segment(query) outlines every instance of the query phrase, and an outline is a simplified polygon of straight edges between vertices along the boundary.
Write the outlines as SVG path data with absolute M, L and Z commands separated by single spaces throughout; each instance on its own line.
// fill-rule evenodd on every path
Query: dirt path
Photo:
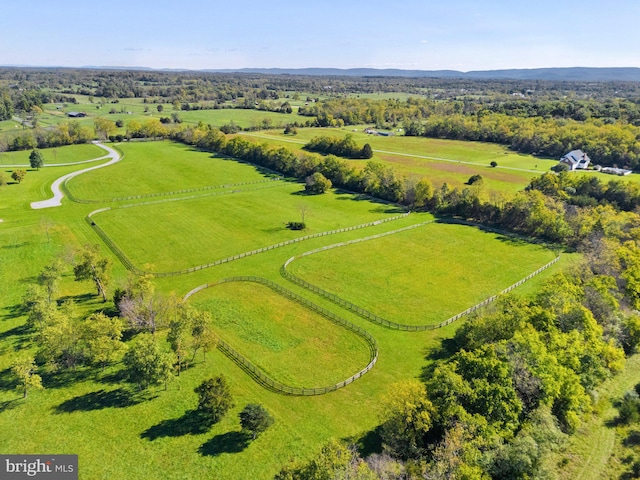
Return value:
M 52 198 L 45 200 L 31 203 L 31 209 L 40 209 L 61 206 L 61 202 L 64 195 L 61 189 L 61 185 L 68 180 L 74 177 L 89 171 L 115 164 L 122 159 L 117 151 L 98 142 L 94 142 L 95 145 L 107 151 L 109 153 L 104 158 L 112 158 L 109 162 L 99 165 L 74 172 L 63 176 L 54 181 L 51 187 L 54 196 Z

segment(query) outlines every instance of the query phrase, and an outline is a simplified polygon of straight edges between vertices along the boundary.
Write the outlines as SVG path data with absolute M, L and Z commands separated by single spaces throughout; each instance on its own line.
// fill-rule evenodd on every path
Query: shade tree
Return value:
M 24 356 L 15 361 L 15 362 L 11 368 L 12 373 L 16 377 L 18 384 L 17 388 L 22 391 L 23 398 L 27 398 L 28 392 L 31 389 L 42 389 L 42 377 L 37 373 L 38 368 L 33 357 L 29 356 Z
M 39 168 L 43 166 L 44 164 L 44 160 L 42 154 L 39 150 L 35 149 L 33 150 L 32 150 L 29 156 L 30 164 L 31 168 L 39 170 Z
M 274 420 L 270 413 L 261 405 L 252 403 L 247 405 L 246 405 L 239 415 L 242 430 L 248 432 L 252 437 L 254 439 L 261 433 L 267 430 L 274 422 Z
M 106 288 L 110 280 L 111 261 L 106 257 L 99 256 L 99 245 L 86 245 L 79 253 L 78 257 L 75 262 L 73 269 L 76 281 L 90 280 L 94 282 L 98 295 L 102 296 L 104 303 L 107 299 Z
M 193 390 L 198 396 L 198 403 L 197 412 L 206 424 L 211 425 L 217 422 L 226 414 L 228 410 L 234 406 L 234 402 L 229 385 L 224 374 L 205 380 Z

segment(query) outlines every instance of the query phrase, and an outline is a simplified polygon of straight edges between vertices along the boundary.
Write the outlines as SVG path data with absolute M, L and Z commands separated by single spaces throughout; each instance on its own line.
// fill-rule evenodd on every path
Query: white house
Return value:
M 566 164 L 571 171 L 576 170 L 586 170 L 588 166 L 591 161 L 587 154 L 578 149 L 579 150 L 574 150 L 568 153 L 560 159 L 560 163 Z

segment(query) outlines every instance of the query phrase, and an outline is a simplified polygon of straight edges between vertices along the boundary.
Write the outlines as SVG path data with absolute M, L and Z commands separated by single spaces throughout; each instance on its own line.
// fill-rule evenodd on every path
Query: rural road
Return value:
M 31 203 L 31 209 L 40 209 L 61 206 L 61 202 L 64 195 L 61 189 L 61 185 L 68 180 L 74 177 L 89 171 L 115 164 L 122 159 L 117 151 L 98 142 L 92 142 L 97 146 L 107 151 L 108 153 L 105 157 L 100 158 L 111 158 L 111 160 L 106 163 L 81 170 L 70 173 L 61 177 L 54 181 L 51 187 L 54 196 L 50 199 L 34 202 Z

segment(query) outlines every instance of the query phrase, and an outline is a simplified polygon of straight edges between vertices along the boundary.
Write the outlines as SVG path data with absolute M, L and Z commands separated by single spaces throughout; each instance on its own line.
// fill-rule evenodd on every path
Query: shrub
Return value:
M 563 163 L 559 163 L 550 169 L 553 170 L 551 171 L 558 172 L 569 171 L 569 167 L 567 164 Z
M 483 179 L 481 175 L 477 174 L 475 174 L 470 177 L 467 183 L 468 185 L 472 185 L 478 183 L 482 183 Z
M 490 166 L 494 168 L 498 166 L 497 162 L 495 161 L 491 161 L 490 164 Z
M 303 222 L 288 222 L 286 227 L 292 230 L 303 230 L 306 228 L 306 224 Z
M 312 194 L 321 194 L 323 193 L 332 186 L 332 182 L 328 179 L 320 172 L 315 172 L 313 175 L 306 177 L 305 191 Z

